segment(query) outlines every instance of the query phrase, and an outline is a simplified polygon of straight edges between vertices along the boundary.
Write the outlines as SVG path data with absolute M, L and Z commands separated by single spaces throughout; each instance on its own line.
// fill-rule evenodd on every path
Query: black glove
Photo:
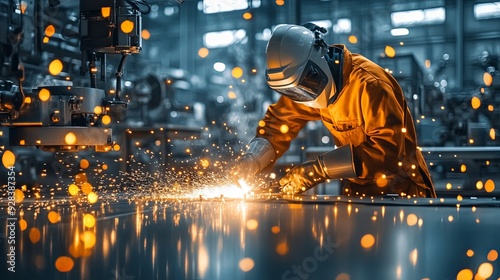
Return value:
M 281 192 L 287 194 L 296 194 L 304 192 L 318 184 L 325 182 L 329 178 L 328 176 L 321 166 L 319 159 L 315 159 L 317 160 L 308 161 L 298 165 L 294 167 L 279 181 L 281 188 Z

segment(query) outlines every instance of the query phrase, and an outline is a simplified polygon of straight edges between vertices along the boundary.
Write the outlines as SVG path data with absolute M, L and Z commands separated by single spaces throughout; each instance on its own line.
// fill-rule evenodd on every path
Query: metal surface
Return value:
M 11 146 L 76 146 L 74 145 L 80 146 L 89 145 L 93 146 L 102 145 L 111 145 L 112 143 L 111 139 L 112 129 L 103 127 L 93 127 L 65 126 L 63 127 L 55 126 L 49 127 L 11 127 L 9 133 L 9 142 Z M 74 142 L 68 142 L 67 136 L 70 132 L 72 134 L 71 139 L 74 139 Z
M 1 201 L 0 214 L 3 225 L 0 279 L 337 279 L 458 279 L 467 273 L 485 277 L 476 279 L 498 279 L 500 275 L 499 243 L 500 225 L 500 203 L 493 199 L 433 199 L 371 198 L 355 199 L 347 197 L 303 196 L 287 198 L 265 197 L 258 199 L 220 199 L 122 200 L 103 198 L 91 205 L 74 199 L 43 201 L 24 200 L 18 208 L 17 230 L 15 234 L 15 273 L 7 270 L 6 264 L 8 228 L 6 200 Z M 26 228 L 19 230 L 22 218 L 26 223 Z

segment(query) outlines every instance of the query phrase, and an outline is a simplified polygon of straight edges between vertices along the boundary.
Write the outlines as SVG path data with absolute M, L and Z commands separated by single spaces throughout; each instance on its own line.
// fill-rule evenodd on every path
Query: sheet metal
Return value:
M 74 200 L 24 200 L 20 209 L 16 233 L 15 273 L 7 270 L 7 242 L 9 234 L 5 200 L 1 204 L 0 215 L 3 225 L 1 279 L 254 279 L 468 279 L 459 277 L 470 275 L 481 276 L 485 279 L 498 279 L 500 275 L 499 243 L 500 229 L 500 204 L 494 198 L 448 198 L 438 199 L 372 198 L 357 199 L 339 196 L 306 196 L 286 197 L 264 196 L 258 198 L 236 199 L 215 198 L 185 199 L 101 199 L 95 204 L 82 203 Z

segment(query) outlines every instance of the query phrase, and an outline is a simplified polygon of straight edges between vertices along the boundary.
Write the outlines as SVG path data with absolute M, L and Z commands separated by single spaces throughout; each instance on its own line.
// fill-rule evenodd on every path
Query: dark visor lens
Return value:
M 312 101 L 316 99 L 320 95 L 327 83 L 327 76 L 316 64 L 311 61 L 309 61 L 306 66 L 302 76 L 299 80 L 299 84 L 295 87 L 288 88 L 282 89 L 275 89 L 280 93 L 295 101 L 303 102 Z
M 292 100 L 301 102 L 312 101 L 316 99 L 317 95 L 315 95 L 299 87 L 293 87 L 289 88 L 281 89 L 276 89 L 279 93 L 284 95 Z

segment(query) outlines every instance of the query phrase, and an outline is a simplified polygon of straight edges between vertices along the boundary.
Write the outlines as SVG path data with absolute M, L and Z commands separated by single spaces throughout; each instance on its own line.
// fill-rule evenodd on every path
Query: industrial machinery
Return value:
M 110 122 L 109 113 L 126 109 L 128 103 L 121 98 L 121 82 L 125 60 L 128 55 L 139 53 L 142 47 L 141 34 L 141 14 L 149 11 L 149 5 L 144 1 L 123 0 L 119 1 L 108 0 L 88 1 L 80 0 L 79 25 L 79 36 L 81 56 L 80 75 L 90 75 L 90 87 L 76 86 L 70 82 L 62 82 L 61 85 L 41 86 L 28 90 L 23 87 L 25 73 L 19 49 L 24 37 L 34 39 L 23 33 L 24 17 L 29 16 L 35 20 L 42 4 L 38 1 L 26 2 L 2 1 L 0 3 L 1 20 L 0 37 L 2 70 L 0 77 L 0 124 L 9 127 L 9 146 L 34 146 L 51 151 L 76 151 L 91 147 L 98 151 L 108 151 L 113 144 L 111 128 L 105 126 Z M 116 75 L 116 85 L 113 96 L 107 96 L 104 89 L 98 87 L 97 74 L 100 65 L 100 81 L 106 81 L 106 57 L 109 54 L 121 55 Z M 62 61 L 54 60 L 49 67 L 49 72 L 53 75 L 60 73 L 62 68 Z M 61 1 L 49 1 L 50 6 L 58 6 Z

